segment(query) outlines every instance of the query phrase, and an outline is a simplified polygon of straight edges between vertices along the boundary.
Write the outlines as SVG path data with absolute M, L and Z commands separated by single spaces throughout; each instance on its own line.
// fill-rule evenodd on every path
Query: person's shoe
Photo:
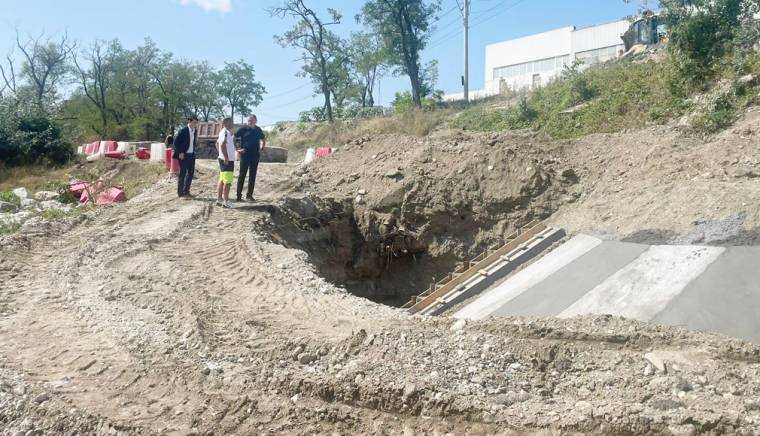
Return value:
M 223 206 L 223 201 L 221 199 L 217 199 L 216 202 L 216 206 Z
M 246 199 L 247 202 L 255 202 L 255 201 L 254 197 L 250 196 L 247 196 Z
M 222 207 L 228 209 L 232 208 L 233 207 L 229 204 L 230 203 L 226 201 L 222 203 Z
M 235 201 L 235 202 L 239 203 L 244 201 L 242 199 L 241 197 L 237 197 Z
M 188 199 L 192 199 L 195 198 L 195 195 L 192 194 L 188 192 L 189 193 L 186 193 L 182 196 Z

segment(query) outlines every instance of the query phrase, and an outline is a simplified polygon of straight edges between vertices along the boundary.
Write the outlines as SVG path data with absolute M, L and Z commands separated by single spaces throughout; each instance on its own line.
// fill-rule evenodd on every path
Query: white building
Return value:
M 624 49 L 622 35 L 630 28 L 630 22 L 625 19 L 605 24 L 580 28 L 572 26 L 493 44 L 487 46 L 485 54 L 485 89 L 470 92 L 475 99 L 498 94 L 506 87 L 513 90 L 528 89 L 546 84 L 561 73 L 565 66 L 571 65 L 576 59 L 584 61 L 587 66 L 618 57 Z M 444 96 L 444 100 L 458 100 L 463 98 L 463 93 Z

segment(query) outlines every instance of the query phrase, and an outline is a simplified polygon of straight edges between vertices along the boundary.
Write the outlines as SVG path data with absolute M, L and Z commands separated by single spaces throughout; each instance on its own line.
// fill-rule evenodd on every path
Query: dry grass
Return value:
M 454 111 L 443 109 L 429 111 L 417 110 L 415 109 L 400 115 L 396 115 L 388 117 L 379 117 L 360 122 L 356 129 L 358 134 L 402 134 L 420 137 L 426 136 L 449 119 L 452 115 Z
M 55 168 L 40 166 L 29 166 L 9 168 L 0 168 L 0 191 L 7 191 L 22 186 L 27 188 L 31 192 L 35 192 L 46 188 L 52 180 L 63 180 L 75 165 L 71 165 L 63 167 Z
M 427 135 L 446 122 L 452 117 L 454 110 L 450 109 L 441 109 L 432 111 L 412 110 L 400 115 L 381 117 L 352 121 L 337 121 L 333 124 L 324 123 L 311 128 L 290 139 L 276 138 L 276 145 L 289 149 L 290 160 L 300 160 L 308 147 L 334 147 L 341 146 L 361 136 L 376 134 L 398 134 L 422 137 Z
M 153 184 L 166 174 L 166 170 L 163 164 L 148 162 L 125 160 L 101 160 L 92 163 L 78 162 L 67 166 L 55 168 L 40 166 L 32 166 L 8 168 L 0 168 L 0 192 L 9 190 L 18 187 L 25 187 L 31 194 L 43 190 L 49 190 L 56 191 L 67 185 L 73 179 L 89 181 L 93 181 L 103 178 L 109 186 L 123 186 L 128 198 L 138 195 L 142 190 Z

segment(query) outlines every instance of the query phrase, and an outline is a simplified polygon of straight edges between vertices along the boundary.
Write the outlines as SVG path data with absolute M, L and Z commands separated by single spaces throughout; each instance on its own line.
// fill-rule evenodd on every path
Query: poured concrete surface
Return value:
M 699 279 L 692 282 L 658 314 L 651 321 L 671 325 L 681 325 L 694 330 L 715 331 L 760 343 L 760 250 L 756 247 L 733 247 L 728 249 L 718 260 L 709 266 Z
M 591 289 L 602 283 L 613 274 L 630 263 L 649 248 L 639 244 L 620 244 L 606 241 L 601 243 L 593 250 L 585 254 L 550 276 L 497 310 L 494 314 L 504 316 L 557 316 L 586 294 Z
M 720 332 L 735 337 L 760 342 L 760 247 L 652 246 L 601 240 L 580 234 L 527 268 L 494 287 L 455 314 L 457 318 L 482 319 L 491 315 L 510 316 L 552 316 L 569 317 L 588 314 L 609 314 L 658 323 L 683 326 L 696 330 Z
M 699 276 L 726 249 L 709 247 L 673 246 L 653 246 L 629 264 L 618 271 L 586 294 L 567 309 L 561 313 L 559 317 L 568 317 L 577 315 L 610 313 L 647 322 L 660 311 L 693 280 Z
M 554 250 L 535 263 L 522 270 L 505 282 L 498 284 L 459 312 L 455 316 L 459 318 L 481 319 L 493 313 L 505 304 L 522 293 L 531 288 L 567 265 L 577 258 L 587 253 L 600 245 L 602 241 L 597 238 L 584 235 L 579 235 Z

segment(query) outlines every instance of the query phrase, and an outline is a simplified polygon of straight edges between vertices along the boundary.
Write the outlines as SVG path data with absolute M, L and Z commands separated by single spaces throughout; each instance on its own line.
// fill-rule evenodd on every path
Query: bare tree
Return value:
M 3 79 L 2 88 L 0 88 L 0 97 L 2 97 L 7 89 L 11 94 L 16 94 L 17 90 L 16 74 L 15 67 L 15 61 L 13 57 L 13 53 L 9 52 L 6 56 L 5 62 L 8 62 L 5 66 L 0 62 L 0 75 Z
M 90 68 L 84 69 L 76 55 L 73 59 L 78 73 L 79 82 L 85 95 L 98 109 L 101 119 L 101 129 L 93 129 L 101 135 L 105 135 L 108 127 L 108 94 L 112 84 L 113 73 L 113 69 L 111 65 L 111 54 L 119 47 L 118 43 L 114 41 L 107 48 L 104 42 L 100 41 L 95 41 L 83 55 L 84 59 L 90 63 Z
M 329 19 L 322 19 L 301 0 L 285 0 L 282 6 L 270 9 L 270 15 L 283 18 L 290 16 L 298 20 L 292 29 L 277 37 L 277 41 L 283 46 L 290 46 L 303 50 L 303 75 L 310 77 L 315 83 L 324 97 L 324 106 L 328 121 L 333 122 L 333 111 L 331 101 L 332 89 L 331 84 L 335 75 L 335 68 L 345 62 L 338 59 L 342 54 L 340 39 L 327 27 L 339 24 L 342 17 L 337 10 L 328 8 Z
M 68 38 L 66 34 L 55 40 L 51 37 L 47 37 L 44 33 L 37 37 L 27 36 L 23 41 L 17 29 L 16 34 L 16 46 L 24 58 L 21 67 L 20 75 L 26 80 L 33 90 L 34 102 L 39 111 L 46 112 L 46 99 L 54 99 L 56 86 L 64 77 L 67 71 L 67 64 L 76 46 Z

